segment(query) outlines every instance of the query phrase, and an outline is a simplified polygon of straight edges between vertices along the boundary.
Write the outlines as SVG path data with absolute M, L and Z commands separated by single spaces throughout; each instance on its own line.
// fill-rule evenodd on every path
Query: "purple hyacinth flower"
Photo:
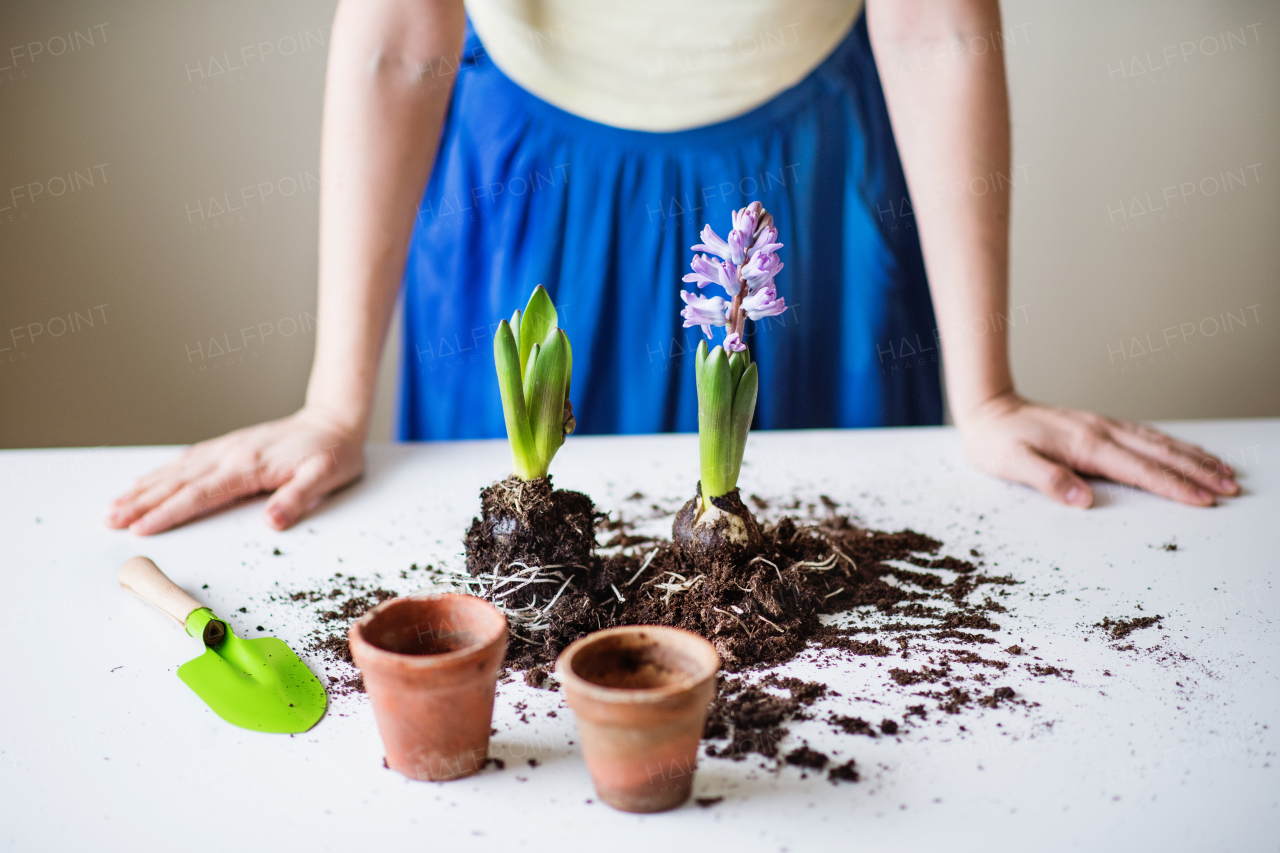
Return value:
M 712 338 L 710 326 L 724 326 L 727 320 L 726 313 L 729 303 L 721 297 L 706 298 L 681 290 L 680 295 L 686 306 L 681 312 L 685 328 L 700 326 L 708 338 Z
M 769 252 L 762 252 L 754 255 L 749 262 L 742 267 L 741 271 L 742 279 L 746 282 L 749 294 L 754 293 L 763 286 L 771 285 L 774 277 L 784 266 L 776 254 Z
M 777 241 L 777 229 L 771 226 L 767 226 L 758 231 L 752 244 L 747 253 L 748 260 L 759 254 L 776 252 L 777 249 L 782 248 L 783 244 Z
M 757 222 L 755 235 L 758 243 L 761 235 L 765 229 L 774 227 L 774 220 L 772 215 L 762 210 Z
M 781 314 L 786 310 L 785 299 L 777 298 L 775 287 L 771 284 L 761 287 L 742 301 L 742 307 L 750 320 L 757 321 L 765 317 L 776 316 Z
M 731 260 L 731 252 L 728 243 L 720 237 L 709 225 L 705 225 L 700 235 L 703 242 L 690 247 L 695 252 L 702 251 L 715 255 L 725 260 Z
M 750 244 L 750 237 L 735 229 L 729 233 L 728 244 L 730 251 L 730 255 L 729 260 L 735 265 L 742 265 L 746 259 L 746 255 L 747 249 Z
M 686 274 L 682 280 L 687 283 L 697 282 L 700 288 L 708 284 L 714 284 L 723 288 L 730 297 L 736 296 L 741 288 L 734 267 L 724 261 L 716 261 L 706 255 L 695 255 L 691 263 L 692 273 Z
M 744 239 L 744 244 L 749 245 L 754 240 L 757 228 L 758 219 L 763 208 L 761 203 L 757 201 L 732 213 L 733 230 L 739 232 Z
M 710 326 L 725 326 L 726 335 L 723 345 L 726 352 L 741 352 L 747 349 L 743 336 L 745 320 L 758 321 L 766 317 L 778 316 L 787 310 L 785 301 L 778 298 L 774 277 L 785 267 L 775 252 L 783 247 L 772 217 L 758 200 L 732 212 L 732 228 L 723 240 L 708 224 L 700 231 L 703 242 L 692 247 L 695 252 L 701 251 L 709 254 L 694 257 L 691 263 L 692 272 L 683 277 L 683 282 L 719 285 L 731 300 L 699 297 L 681 290 L 686 307 L 681 311 L 686 327 L 700 326 L 707 337 L 711 337 Z

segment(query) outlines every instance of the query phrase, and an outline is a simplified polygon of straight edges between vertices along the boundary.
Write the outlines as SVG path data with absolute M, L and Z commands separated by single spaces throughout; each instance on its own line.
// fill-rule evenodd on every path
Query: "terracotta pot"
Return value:
M 721 661 L 711 643 L 694 633 L 671 627 L 643 625 L 618 627 L 593 633 L 574 642 L 557 658 L 556 677 L 564 684 L 568 702 L 576 714 L 583 754 L 600 798 L 621 811 L 654 812 L 675 808 L 687 800 L 691 792 L 697 752 L 709 704 L 716 691 L 715 677 Z
M 361 670 L 385 748 L 387 766 L 410 778 L 433 782 L 465 777 L 482 769 L 487 758 L 497 673 L 505 654 L 508 634 L 506 617 L 491 604 L 474 596 L 450 594 L 427 594 L 390 600 L 372 609 L 352 625 L 348 636 L 355 663 Z

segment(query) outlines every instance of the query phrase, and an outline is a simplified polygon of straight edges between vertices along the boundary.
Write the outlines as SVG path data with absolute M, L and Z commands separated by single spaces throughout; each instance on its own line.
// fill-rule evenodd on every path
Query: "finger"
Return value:
M 313 457 L 300 465 L 291 478 L 275 492 L 266 505 L 264 513 L 270 526 L 277 530 L 284 530 L 297 522 L 308 512 L 320 503 L 326 495 L 339 485 L 336 479 L 336 466 L 322 458 Z
M 260 490 L 255 483 L 246 478 L 217 475 L 205 477 L 184 485 L 171 496 L 137 520 L 129 527 L 132 532 L 139 535 L 149 535 L 162 532 L 240 498 L 255 493 Z
M 1234 479 L 1234 473 L 1227 464 L 1199 448 L 1179 441 L 1152 428 L 1120 423 L 1111 433 L 1117 442 L 1131 450 L 1153 458 L 1166 467 L 1175 469 L 1185 478 L 1210 491 L 1225 495 L 1239 494 L 1240 488 Z
M 171 466 L 166 466 L 137 479 L 128 490 L 116 497 L 110 503 L 108 507 L 112 510 L 135 501 L 142 495 L 158 485 L 174 482 L 181 484 L 191 479 L 184 477 Z
M 130 512 L 138 505 L 144 506 L 143 512 L 147 511 L 186 483 L 214 471 L 214 463 L 205 460 L 197 466 L 193 465 L 189 451 L 175 460 L 138 478 L 129 490 L 112 500 L 108 509 L 108 524 L 114 527 L 128 526 L 140 513 Z M 129 516 L 128 520 L 121 523 L 116 521 Z M 158 492 L 162 493 L 158 498 L 154 495 Z
M 130 490 L 131 493 L 139 493 L 165 480 L 178 479 L 186 479 L 183 475 L 183 466 L 176 460 L 135 479 Z
M 1003 463 L 993 472 L 1000 476 L 1032 487 L 1049 497 L 1065 505 L 1086 508 L 1092 505 L 1094 495 L 1089 485 L 1070 468 L 1046 457 L 1033 448 L 1025 447 L 1024 452 L 1014 459 Z
M 1216 502 L 1213 493 L 1187 480 L 1175 470 L 1162 465 L 1156 460 L 1129 449 L 1111 440 L 1104 439 L 1091 443 L 1079 458 L 1072 460 L 1074 467 L 1086 473 L 1100 475 L 1119 482 L 1136 486 L 1152 493 L 1194 506 L 1211 506 Z
M 108 526 L 119 530 L 129 526 L 136 520 L 170 497 L 184 485 L 185 481 L 178 479 L 170 479 L 128 496 L 123 496 L 112 502 L 107 519 Z
M 1203 447 L 1179 440 L 1145 424 L 1126 422 L 1119 423 L 1153 441 L 1165 440 L 1173 442 L 1177 446 L 1184 449 L 1198 460 L 1208 460 L 1220 466 L 1221 471 L 1230 477 L 1234 478 L 1236 474 L 1235 469 L 1227 463 L 1208 453 Z

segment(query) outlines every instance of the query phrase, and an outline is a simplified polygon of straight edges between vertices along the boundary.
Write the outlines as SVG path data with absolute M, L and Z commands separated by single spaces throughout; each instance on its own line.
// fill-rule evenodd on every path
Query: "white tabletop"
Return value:
M 1277 556 L 1280 552 L 1280 419 L 1167 424 L 1169 430 L 1230 459 L 1241 471 L 1245 495 L 1212 510 L 1191 509 L 1120 487 L 1100 486 L 1097 509 L 1074 511 L 967 469 L 952 429 L 752 433 L 741 482 L 746 492 L 814 501 L 825 493 L 873 527 L 930 532 L 958 556 L 972 548 L 1025 583 L 1011 587 L 999 637 L 1074 670 L 1072 678 L 1023 679 L 1018 692 L 1039 708 L 1004 708 L 915 728 L 901 738 L 840 736 L 820 720 L 793 725 L 793 739 L 858 761 L 864 780 L 839 787 L 791 767 L 767 772 L 755 761 L 702 760 L 694 793 L 724 801 L 643 818 L 612 811 L 597 800 L 576 744 L 571 712 L 548 718 L 563 694 L 529 688 L 519 679 L 499 688 L 493 749 L 507 768 L 445 785 L 410 782 L 383 768 L 381 746 L 365 696 L 337 697 L 319 726 L 297 737 L 251 733 L 222 723 L 173 673 L 201 650 L 196 641 L 116 585 L 116 569 L 127 556 L 143 552 L 242 632 L 260 624 L 298 649 L 314 624 L 268 594 L 314 586 L 337 571 L 368 577 L 380 572 L 393 590 L 410 562 L 461 567 L 460 537 L 478 506 L 478 489 L 507 473 L 505 442 L 373 446 L 368 476 L 293 530 L 277 534 L 262 524 L 260 499 L 147 541 L 101 525 L 105 504 L 135 476 L 176 453 L 173 447 L 0 452 L 0 559 L 4 569 L 3 668 L 0 691 L 0 850 L 334 849 L 653 850 L 677 849 L 812 850 L 1277 850 L 1280 810 Z M 552 465 L 557 486 L 587 491 L 603 509 L 626 508 L 633 491 L 672 510 L 691 492 L 696 472 L 695 436 L 572 438 Z M 820 675 L 843 694 L 821 709 L 901 717 L 903 691 L 885 688 L 883 672 L 849 661 Z M 1101 618 L 1163 614 L 1163 626 L 1131 635 L 1139 649 L 1120 653 L 1091 626 Z M 815 664 L 800 659 L 787 671 L 812 676 Z M 528 724 L 516 721 L 518 700 L 534 712 Z

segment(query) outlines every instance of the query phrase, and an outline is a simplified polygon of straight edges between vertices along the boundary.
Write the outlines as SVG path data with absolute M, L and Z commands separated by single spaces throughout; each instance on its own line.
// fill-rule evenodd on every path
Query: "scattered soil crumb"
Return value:
M 1007 687 L 999 687 L 994 689 L 990 696 L 979 698 L 978 704 L 991 708 L 995 708 L 999 706 L 1000 702 L 1005 701 L 1013 700 L 1016 695 L 1015 691 L 1011 688 Z
M 532 687 L 540 689 L 549 689 L 550 674 L 544 667 L 533 667 L 525 672 L 524 676 L 524 680 L 526 684 Z
M 1046 664 L 1027 664 L 1026 668 L 1036 676 L 1054 676 L 1062 678 L 1069 678 L 1075 671 Z
M 785 758 L 786 763 L 796 766 L 820 770 L 824 768 L 831 761 L 828 756 L 805 745 L 788 753 Z
M 1161 624 L 1162 615 L 1143 617 L 1131 619 L 1120 619 L 1114 620 L 1106 616 L 1101 622 L 1095 623 L 1092 627 L 1097 628 L 1109 633 L 1112 640 L 1120 640 L 1126 638 L 1134 631 Z
M 348 628 L 357 619 L 378 604 L 402 594 L 385 589 L 376 581 L 364 582 L 352 576 L 336 573 L 318 588 L 294 591 L 286 595 L 289 601 L 300 604 L 323 605 L 325 609 L 317 608 L 316 619 L 319 624 L 303 647 L 303 651 L 320 656 L 324 673 L 328 678 L 327 688 L 331 695 L 342 696 L 365 692 L 363 677 L 355 667 L 347 637 Z M 413 563 L 408 570 L 400 572 L 401 577 L 414 583 L 405 593 L 429 583 L 426 577 L 444 574 L 429 565 L 421 567 Z
M 855 783 L 860 780 L 860 776 L 856 766 L 855 760 L 852 759 L 842 764 L 832 767 L 828 772 L 828 779 L 834 784 L 838 784 L 842 782 Z
M 827 720 L 830 724 L 848 734 L 866 735 L 874 738 L 878 736 L 872 725 L 861 718 L 837 715 L 833 715 Z M 896 732 L 896 725 L 891 721 L 886 721 L 893 725 Z

